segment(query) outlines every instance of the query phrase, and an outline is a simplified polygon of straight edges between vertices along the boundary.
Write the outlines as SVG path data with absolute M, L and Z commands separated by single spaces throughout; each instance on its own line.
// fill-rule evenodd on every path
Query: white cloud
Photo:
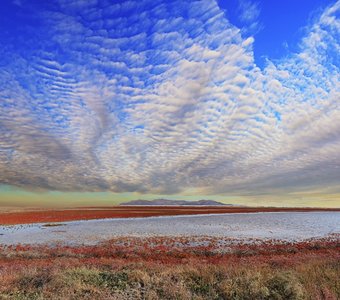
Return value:
M 34 57 L 18 58 L 13 56 L 15 64 L 1 73 L 0 136 L 0 182 L 28 188 L 63 190 L 98 191 L 109 190 L 117 192 L 133 191 L 153 193 L 179 193 L 194 189 L 207 193 L 252 194 L 278 193 L 338 185 L 340 176 L 339 70 L 338 55 L 334 50 L 338 49 L 339 20 L 334 17 L 339 10 L 340 1 L 328 8 L 313 25 L 302 42 L 300 51 L 276 63 L 270 62 L 262 72 L 255 64 L 253 56 L 253 38 L 242 39 L 240 30 L 230 24 L 214 1 L 180 2 L 153 2 L 153 9 L 147 7 L 148 1 L 126 2 L 94 11 L 94 3 L 60 1 L 61 11 L 57 13 L 40 12 L 44 17 L 49 16 L 47 29 L 53 44 L 61 51 L 41 51 Z M 257 4 L 241 1 L 249 9 L 243 18 L 250 22 L 258 18 Z M 30 71 L 23 74 L 15 74 L 12 70 L 26 68 Z M 76 17 L 79 9 L 87 20 L 83 22 Z M 124 18 L 118 15 L 124 10 Z M 134 12 L 138 6 L 138 17 Z

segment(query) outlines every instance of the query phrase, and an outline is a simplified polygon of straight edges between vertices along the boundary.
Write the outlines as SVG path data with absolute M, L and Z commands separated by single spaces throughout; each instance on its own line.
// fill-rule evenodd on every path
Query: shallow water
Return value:
M 107 219 L 80 221 L 62 222 L 63 226 L 45 227 L 43 223 L 26 225 L 0 226 L 0 244 L 49 244 L 60 243 L 83 244 L 93 244 L 117 237 L 128 236 L 148 237 L 153 236 L 207 236 L 239 239 L 243 240 L 252 239 L 277 239 L 285 241 L 300 241 L 312 238 L 322 238 L 332 234 L 340 234 L 340 212 L 267 212 L 263 213 L 250 213 L 207 215 L 154 217 L 122 219 Z

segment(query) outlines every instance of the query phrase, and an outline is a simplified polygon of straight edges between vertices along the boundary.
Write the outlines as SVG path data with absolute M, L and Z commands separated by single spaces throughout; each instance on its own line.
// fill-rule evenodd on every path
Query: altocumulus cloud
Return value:
M 339 75 L 340 1 L 329 7 L 307 29 L 298 52 L 278 61 L 269 61 L 264 69 L 258 68 L 254 61 L 252 37 L 244 37 L 241 30 L 230 23 L 216 1 L 209 0 L 197 1 L 121 1 L 115 4 L 110 1 L 81 1 L 59 0 L 37 5 L 35 1 L 16 1 L 20 29 L 14 33 L 8 32 L 8 43 L 1 46 L 0 91 L 0 183 L 36 190 L 136 192 L 170 194 L 194 190 L 207 194 L 229 193 L 241 195 L 324 189 L 340 192 L 340 92 Z

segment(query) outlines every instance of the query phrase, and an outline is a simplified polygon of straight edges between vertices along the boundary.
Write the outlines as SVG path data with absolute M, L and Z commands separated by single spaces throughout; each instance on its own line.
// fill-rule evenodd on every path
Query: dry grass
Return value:
M 236 245 L 227 253 L 221 254 L 210 244 L 204 248 L 187 247 L 175 249 L 171 242 L 163 239 L 141 240 L 122 239 L 94 247 L 61 247 L 56 248 L 40 247 L 9 247 L 0 249 L 0 299 L 253 299 L 340 299 L 340 246 L 338 241 L 325 241 L 290 245 L 264 244 L 255 246 L 245 245 Z

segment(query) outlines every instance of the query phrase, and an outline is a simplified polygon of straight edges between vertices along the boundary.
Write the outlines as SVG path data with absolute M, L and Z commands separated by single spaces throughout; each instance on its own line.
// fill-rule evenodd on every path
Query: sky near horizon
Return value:
M 145 0 L 131 1 L 85 0 L 5 0 L 0 3 L 0 206 L 25 205 L 93 205 L 114 204 L 134 199 L 213 199 L 229 203 L 255 205 L 340 207 L 340 1 L 316 0 L 284 1 L 216 0 L 186 1 Z

